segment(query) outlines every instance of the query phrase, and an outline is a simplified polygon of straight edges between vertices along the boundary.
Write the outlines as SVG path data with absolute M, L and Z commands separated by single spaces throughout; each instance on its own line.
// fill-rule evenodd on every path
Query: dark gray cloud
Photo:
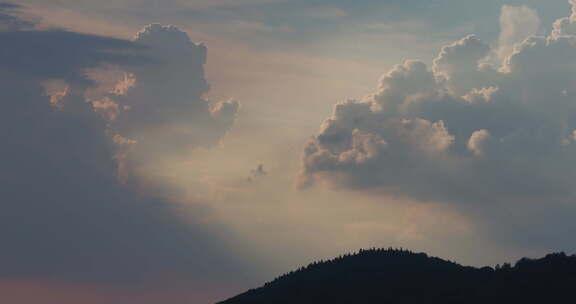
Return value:
M 0 2 L 0 31 L 8 31 L 24 29 L 31 28 L 34 26 L 34 22 L 32 20 L 28 20 L 16 15 L 20 13 L 22 6 L 11 3 L 5 2 Z
M 59 30 L 23 30 L 21 31 L 10 31 L 0 32 L 0 39 L 6 42 L 0 51 L 0 64 L 5 72 L 16 76 L 23 75 L 46 79 L 61 79 L 70 82 L 81 82 L 88 86 L 89 82 L 83 69 L 97 66 L 104 63 L 116 63 L 126 66 L 139 64 L 144 65 L 149 63 L 140 52 L 143 48 L 134 42 L 118 39 Z
M 52 79 L 57 79 L 83 86 L 93 85 L 86 74 L 84 69 L 96 67 L 105 63 L 110 63 L 120 65 L 124 67 L 149 64 L 153 62 L 153 58 L 145 58 L 143 53 L 144 47 L 134 42 L 115 38 L 72 32 L 58 29 L 38 30 L 36 24 L 31 21 L 26 21 L 19 16 L 14 15 L 14 10 L 21 10 L 20 6 L 8 3 L 0 3 L 0 29 L 0 38 L 4 45 L 0 50 L 0 65 L 4 73 L 11 75 L 11 78 L 19 78 L 39 80 Z
M 491 48 L 471 35 L 443 48 L 431 71 L 422 61 L 408 61 L 396 66 L 392 71 L 382 78 L 378 92 L 361 101 L 350 101 L 336 105 L 332 116 L 323 123 L 320 134 L 310 141 L 304 152 L 303 172 L 300 181 L 304 186 L 318 179 L 326 179 L 346 187 L 380 190 L 425 199 L 465 202 L 548 199 L 554 197 L 574 198 L 573 181 L 576 171 L 574 155 L 575 149 L 573 132 L 576 128 L 574 99 L 576 79 L 575 68 L 575 36 L 567 35 L 548 37 L 533 37 L 518 45 L 516 51 L 508 57 L 501 68 L 481 63 L 481 59 L 489 54 Z
M 160 195 L 138 192 L 118 182 L 116 157 L 118 149 L 107 122 L 84 97 L 85 90 L 93 84 L 85 75 L 85 70 L 103 65 L 115 65 L 128 69 L 155 63 L 156 59 L 141 54 L 142 47 L 131 41 L 61 31 L 18 30 L 0 33 L 1 48 L 0 53 L 0 97 L 2 108 L 0 112 L 0 172 L 0 237 L 2 244 L 0 255 L 0 278 L 43 278 L 137 282 L 168 275 L 196 280 L 225 282 L 246 274 L 216 235 L 191 222 L 209 211 L 194 207 L 193 218 L 181 216 L 192 211 L 179 208 Z M 51 104 L 51 97 L 44 87 L 44 82 L 55 79 L 65 84 L 58 94 L 52 93 L 59 101 Z M 231 115 L 225 104 L 218 113 Z M 3 12 L 12 5 L 3 4 L 0 8 Z M 170 71 L 166 70 L 163 75 L 169 75 Z

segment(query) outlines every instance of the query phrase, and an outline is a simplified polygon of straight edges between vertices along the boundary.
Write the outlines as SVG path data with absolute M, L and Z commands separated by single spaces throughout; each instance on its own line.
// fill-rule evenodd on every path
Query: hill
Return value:
M 520 259 L 514 266 L 507 264 L 494 268 L 488 267 L 478 268 L 465 266 L 421 253 L 391 249 L 371 249 L 339 257 L 333 260 L 317 262 L 295 271 L 286 274 L 259 288 L 251 290 L 222 302 L 219 304 L 287 304 L 328 303 L 332 304 L 349 303 L 411 303 L 527 303 L 537 301 L 548 303 L 563 300 L 562 302 L 573 302 L 575 297 L 573 291 L 576 286 L 576 256 L 568 256 L 563 253 L 550 254 L 540 259 Z

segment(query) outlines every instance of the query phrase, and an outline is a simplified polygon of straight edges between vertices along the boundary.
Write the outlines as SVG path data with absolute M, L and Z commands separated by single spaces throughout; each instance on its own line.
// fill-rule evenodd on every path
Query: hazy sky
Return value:
M 567 0 L 336 0 L 101 0 L 21 0 L 0 3 L 0 93 L 3 109 L 0 113 L 0 196 L 0 235 L 4 243 L 0 256 L 0 297 L 15 303 L 209 303 L 229 297 L 307 263 L 368 247 L 403 247 L 472 265 L 492 265 L 552 251 L 574 252 L 576 153 L 576 13 Z

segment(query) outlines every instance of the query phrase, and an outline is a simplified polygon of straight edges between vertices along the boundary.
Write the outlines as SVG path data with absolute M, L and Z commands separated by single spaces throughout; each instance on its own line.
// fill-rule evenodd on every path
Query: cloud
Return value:
M 541 22 L 537 12 L 529 7 L 523 6 L 516 7 L 507 5 L 504 5 L 501 10 L 500 23 L 501 32 L 499 39 L 499 47 L 498 54 L 499 58 L 503 59 L 509 56 L 513 51 L 514 46 L 527 38 L 538 34 L 541 24 Z
M 3 241 L 0 257 L 0 277 L 69 280 L 89 280 L 137 283 L 162 276 L 186 278 L 199 281 L 224 280 L 232 274 L 242 276 L 242 271 L 215 235 L 184 218 L 185 211 L 163 196 L 160 186 L 141 184 L 138 189 L 148 189 L 145 193 L 119 183 L 117 177 L 118 164 L 115 159 L 120 146 L 139 144 L 131 139 L 117 136 L 109 129 L 109 122 L 96 111 L 119 110 L 111 102 L 96 104 L 88 102 L 85 97 L 86 90 L 96 85 L 87 75 L 86 70 L 105 65 L 114 65 L 133 71 L 137 78 L 150 65 L 156 67 L 159 73 L 141 81 L 138 85 L 151 84 L 154 88 L 177 94 L 183 93 L 184 81 L 164 86 L 153 84 L 163 77 L 173 77 L 170 68 L 174 68 L 175 78 L 196 77 L 183 98 L 198 96 L 206 87 L 193 68 L 200 69 L 201 60 L 180 66 L 156 64 L 167 57 L 153 58 L 155 50 L 148 51 L 136 42 L 64 31 L 31 29 L 0 32 L 3 48 L 0 52 L 0 98 L 3 102 L 0 114 L 0 138 L 3 147 L 0 152 L 0 199 L 0 237 Z M 229 103 L 221 105 L 212 112 L 201 112 L 196 115 L 211 114 L 228 121 L 236 109 Z M 202 47 L 192 48 L 184 43 L 176 46 L 174 53 L 202 52 Z M 150 110 L 140 111 L 143 121 L 156 121 Z M 207 210 L 195 208 L 193 219 L 200 218 Z M 5 4 L 0 7 L 1 12 L 13 7 Z M 170 106 L 174 106 L 174 100 L 166 99 Z M 152 91 L 139 87 L 144 93 Z
M 553 30 L 550 37 L 557 38 L 563 36 L 568 36 L 576 34 L 576 0 L 568 0 L 572 6 L 572 13 L 570 17 L 563 18 L 559 19 L 555 22 L 553 26 Z
M 310 139 L 303 152 L 301 171 L 296 181 L 300 188 L 328 185 L 338 190 L 358 192 L 378 198 L 392 196 L 446 206 L 465 216 L 488 239 L 504 250 L 539 253 L 552 250 L 576 251 L 571 239 L 575 226 L 571 218 L 576 213 L 574 183 L 576 176 L 576 143 L 573 138 L 576 127 L 576 36 L 565 32 L 561 35 L 554 31 L 547 37 L 532 36 L 516 45 L 513 52 L 498 67 L 482 62 L 482 56 L 491 52 L 472 35 L 444 47 L 431 68 L 421 61 L 407 61 L 396 66 L 382 78 L 378 90 L 362 99 L 343 102 L 335 105 L 332 115 L 322 123 L 319 133 Z
M 210 147 L 216 145 L 233 124 L 239 109 L 239 103 L 235 101 L 227 101 L 212 103 L 202 96 L 210 89 L 203 70 L 207 59 L 207 49 L 205 45 L 192 42 L 186 33 L 174 26 L 165 26 L 158 24 L 151 24 L 139 32 L 134 39 L 134 43 L 144 48 L 143 55 L 154 60 L 147 65 L 134 65 L 125 67 L 126 77 L 121 80 L 112 94 L 92 101 L 102 109 L 106 108 L 112 130 L 122 136 L 137 141 L 127 158 L 133 162 L 151 161 L 158 158 L 177 157 L 189 154 L 192 149 L 200 147 Z
M 464 204 L 515 201 L 531 201 L 568 200 L 576 196 L 572 182 L 576 173 L 574 152 L 576 148 L 571 138 L 576 126 L 576 109 L 573 102 L 576 92 L 576 36 L 553 34 L 549 37 L 531 37 L 519 44 L 514 52 L 507 57 L 502 68 L 480 63 L 490 52 L 490 47 L 471 35 L 443 48 L 430 69 L 421 61 L 407 61 L 394 67 L 381 81 L 378 91 L 362 100 L 353 100 L 335 105 L 332 116 L 322 123 L 320 133 L 309 141 L 304 151 L 301 176 L 297 179 L 301 186 L 312 185 L 321 180 L 338 187 L 360 190 L 381 191 L 423 200 L 436 200 Z
M 42 29 L 34 22 L 34 18 L 27 15 L 23 16 L 18 15 L 25 7 L 9 3 L 0 2 L 0 38 L 4 43 L 0 55 L 0 64 L 4 72 L 9 74 L 14 78 L 21 78 L 39 80 L 61 80 L 85 87 L 93 85 L 85 70 L 107 63 L 127 67 L 133 65 L 142 65 L 148 63 L 151 59 L 144 57 L 141 46 L 131 41 L 104 36 L 85 34 L 52 28 Z
M 268 174 L 268 172 L 264 169 L 264 165 L 263 164 L 259 164 L 256 168 L 251 170 L 250 173 L 249 177 L 247 178 L 247 182 L 252 182 L 259 178 L 264 176 Z
M 35 25 L 32 21 L 24 19 L 23 17 L 19 16 L 20 11 L 23 7 L 12 3 L 0 2 L 0 31 L 10 31 L 31 28 Z
M 442 47 L 440 53 L 433 62 L 433 70 L 436 75 L 445 78 L 447 82 L 447 87 L 452 90 L 456 94 L 463 94 L 478 85 L 486 85 L 487 80 L 482 78 L 484 73 L 479 67 L 480 61 L 488 56 L 490 51 L 490 46 L 482 42 L 475 35 L 470 35 L 449 45 Z M 488 67 L 484 65 L 484 70 Z
M 36 30 L 0 32 L 0 40 L 10 42 L 3 47 L 0 60 L 3 69 L 15 76 L 24 75 L 40 78 L 61 79 L 71 82 L 80 82 L 84 85 L 89 85 L 90 81 L 86 76 L 83 68 L 94 67 L 105 62 L 117 63 L 126 66 L 147 63 L 144 57 L 138 55 L 139 46 L 132 42 L 118 39 L 58 30 L 41 31 Z

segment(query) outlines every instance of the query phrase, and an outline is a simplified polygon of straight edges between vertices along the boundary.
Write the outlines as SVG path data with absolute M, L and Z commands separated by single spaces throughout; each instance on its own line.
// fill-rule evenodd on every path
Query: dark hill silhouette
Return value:
M 464 266 L 420 253 L 414 253 L 406 250 L 382 249 L 362 250 L 354 255 L 345 255 L 329 261 L 320 261 L 286 274 L 259 288 L 250 290 L 219 304 L 289 304 L 326 303 L 334 304 L 347 303 L 458 303 L 462 304 L 477 303 L 576 303 L 576 256 L 568 256 L 563 253 L 550 254 L 540 259 L 521 259 L 514 266 L 507 264 L 495 268 L 487 267 L 479 268 Z

